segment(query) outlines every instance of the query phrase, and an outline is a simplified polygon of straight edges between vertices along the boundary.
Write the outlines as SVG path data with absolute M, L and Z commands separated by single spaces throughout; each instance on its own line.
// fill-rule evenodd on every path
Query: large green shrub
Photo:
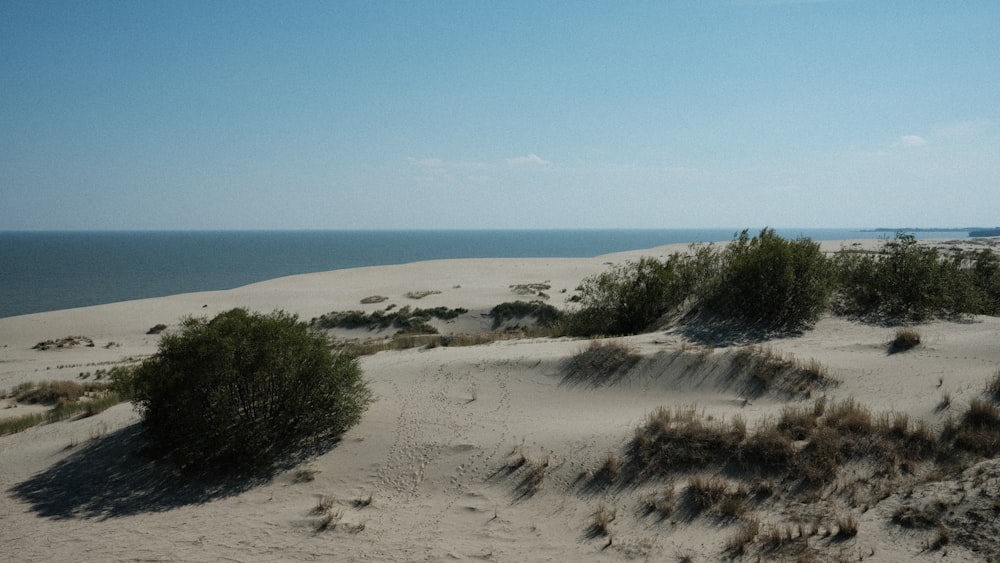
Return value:
M 769 329 L 793 329 L 815 320 L 826 306 L 832 289 L 830 263 L 817 244 L 806 237 L 788 241 L 765 227 L 758 236 L 750 237 L 745 229 L 723 252 L 718 274 L 704 296 L 705 304 L 716 315 Z
M 343 353 L 332 353 L 325 338 L 293 315 L 278 311 L 270 314 L 251 313 L 244 309 L 232 309 L 209 320 L 191 317 L 183 321 L 180 332 L 162 337 L 158 352 L 136 370 L 133 382 L 136 404 L 143 417 L 144 429 L 153 453 L 172 456 L 182 467 L 238 470 L 271 463 L 314 439 L 337 436 L 356 424 L 372 398 L 355 358 Z
M 997 265 L 993 254 L 973 255 L 973 261 L 978 264 L 978 269 L 965 264 L 967 255 L 959 254 L 951 259 L 943 257 L 936 248 L 918 244 L 913 234 L 898 233 L 894 239 L 884 241 L 878 252 L 842 250 L 833 257 L 838 280 L 837 309 L 839 313 L 904 320 L 919 320 L 931 317 L 982 312 L 984 296 L 979 286 L 988 286 L 996 277 Z
M 638 333 L 648 328 L 666 313 L 680 305 L 690 294 L 689 279 L 683 273 L 684 258 L 676 254 L 664 261 L 649 257 L 614 266 L 611 270 L 584 279 L 581 289 L 581 308 L 569 321 L 571 333 L 587 335 L 601 334 L 613 335 Z

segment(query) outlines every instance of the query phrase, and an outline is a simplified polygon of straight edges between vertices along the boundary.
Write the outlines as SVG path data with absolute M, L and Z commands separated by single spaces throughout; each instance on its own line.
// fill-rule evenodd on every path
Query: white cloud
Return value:
M 545 166 L 551 164 L 549 161 L 545 160 L 533 153 L 523 156 L 505 159 L 509 165 L 520 166 L 528 165 L 535 166 Z
M 899 140 L 901 145 L 905 147 L 918 147 L 927 145 L 928 141 L 923 137 L 916 135 L 902 135 Z

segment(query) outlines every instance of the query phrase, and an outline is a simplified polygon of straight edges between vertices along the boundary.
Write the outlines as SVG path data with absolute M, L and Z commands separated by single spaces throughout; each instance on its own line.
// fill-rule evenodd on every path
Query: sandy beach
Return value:
M 821 363 L 839 382 L 807 394 L 751 393 L 732 369 L 741 346 L 709 346 L 674 328 L 615 340 L 642 356 L 614 378 L 587 378 L 574 370 L 572 359 L 591 345 L 586 339 L 509 339 L 478 346 L 396 349 L 362 357 L 359 361 L 377 400 L 336 447 L 301 466 L 258 482 L 188 482 L 136 455 L 138 415 L 125 403 L 94 416 L 41 425 L 0 439 L 0 561 L 715 561 L 733 557 L 726 547 L 748 519 L 757 519 L 761 531 L 741 560 L 870 561 L 999 560 L 1000 461 L 988 460 L 954 471 L 921 471 L 885 479 L 865 463 L 843 468 L 835 484 L 804 502 L 774 481 L 772 495 L 754 500 L 740 519 L 682 509 L 691 477 L 719 477 L 738 488 L 737 479 L 719 470 L 615 484 L 596 479 L 610 457 L 624 457 L 638 427 L 661 406 L 715 421 L 744 420 L 748 429 L 778 417 L 787 406 L 810 408 L 822 397 L 828 405 L 851 399 L 878 414 L 903 413 L 936 429 L 963 412 L 1000 368 L 1000 317 L 920 323 L 921 345 L 902 354 L 886 351 L 895 329 L 826 315 L 809 331 L 764 342 L 775 355 Z M 281 308 L 306 320 L 334 311 L 384 309 L 388 306 L 467 308 L 457 320 L 433 322 L 442 334 L 487 332 L 493 327 L 486 313 L 498 303 L 541 297 L 563 309 L 583 279 L 626 260 L 686 250 L 684 244 L 589 258 L 444 260 L 293 276 L 224 291 L 196 293 L 0 319 L 0 394 L 28 381 L 66 380 L 155 353 L 159 336 L 146 332 L 160 322 L 173 330 L 183 315 L 210 316 L 237 306 L 266 312 Z M 951 536 L 940 546 L 938 527 L 906 527 L 892 520 L 903 507 L 938 506 Z M 649 508 L 649 499 L 671 487 L 677 493 L 678 509 L 660 514 Z M 41 409 L 0 399 L 0 418 Z M 73 336 L 80 344 L 41 350 L 35 344 Z M 827 251 L 875 241 L 823 242 Z M 766 542 L 773 530 L 791 530 L 787 541 Z M 848 517 L 857 524 L 856 534 L 837 533 Z M 369 338 L 363 329 L 336 333 L 341 338 Z M 319 526 L 323 514 L 335 514 L 333 525 Z M 612 515 L 600 529 L 594 526 L 600 514 Z M 524 285 L 548 288 L 525 295 Z M 372 295 L 387 300 L 362 305 Z

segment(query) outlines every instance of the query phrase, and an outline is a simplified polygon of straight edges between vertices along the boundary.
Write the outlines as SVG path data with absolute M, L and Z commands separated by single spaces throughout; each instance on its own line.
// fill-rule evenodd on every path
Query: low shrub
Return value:
M 133 377 L 134 401 L 143 418 L 143 426 L 152 453 L 172 456 L 182 468 L 234 470 L 269 464 L 312 440 L 339 435 L 358 422 L 372 397 L 354 357 L 343 353 L 331 353 L 326 338 L 292 315 L 279 311 L 266 315 L 235 308 L 210 319 L 185 318 L 178 333 L 163 336 L 156 354 L 140 364 Z
M 523 319 L 529 317 L 533 318 L 538 326 L 545 327 L 552 327 L 562 319 L 562 313 L 555 307 L 539 300 L 534 300 L 529 302 L 521 301 L 508 302 L 502 303 L 492 308 L 488 315 L 493 319 L 493 329 L 497 328 L 507 321 Z

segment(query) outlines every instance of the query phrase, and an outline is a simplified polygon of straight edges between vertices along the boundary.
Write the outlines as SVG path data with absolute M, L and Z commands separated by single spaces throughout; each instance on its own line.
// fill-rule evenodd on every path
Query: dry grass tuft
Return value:
M 814 359 L 803 362 L 790 355 L 786 356 L 769 347 L 761 346 L 744 347 L 735 354 L 734 367 L 748 376 L 751 384 L 756 392 L 780 392 L 807 397 L 816 389 L 836 384 L 840 381 L 830 373 L 827 367 Z
M 651 514 L 656 513 L 662 518 L 667 518 L 676 510 L 676 498 L 675 485 L 671 482 L 659 493 L 651 493 L 644 498 L 643 503 L 645 514 Z
M 608 536 L 610 533 L 610 524 L 616 519 L 617 513 L 616 509 L 610 508 L 602 502 L 598 506 L 592 515 L 591 534 L 595 536 Z
M 742 555 L 746 553 L 750 544 L 756 539 L 760 532 L 760 520 L 756 517 L 749 517 L 743 519 L 739 529 L 734 535 L 727 540 L 725 547 L 726 551 L 735 556 Z
M 590 341 L 588 346 L 570 359 L 568 365 L 568 373 L 569 377 L 576 380 L 594 382 L 606 382 L 623 376 L 638 363 L 641 357 L 636 348 L 626 341 L 616 339 L 608 340 L 595 339 Z
M 896 330 L 894 338 L 890 343 L 890 352 L 894 353 L 907 351 L 918 346 L 921 342 L 921 335 L 917 330 L 910 328 L 900 328 Z
M 834 536 L 839 539 L 846 539 L 855 537 L 858 533 L 859 527 L 856 517 L 852 514 L 838 517 L 836 521 L 837 532 Z
M 693 505 L 699 510 L 706 510 L 715 506 L 725 499 L 728 488 L 728 484 L 726 480 L 720 477 L 715 476 L 706 478 L 702 476 L 697 475 L 690 478 L 688 484 L 688 493 Z
M 998 369 L 987 383 L 985 391 L 992 397 L 994 401 L 1000 400 L 1000 369 Z
M 623 461 L 620 455 L 613 453 L 609 453 L 606 457 L 600 469 L 600 474 L 605 477 L 608 481 L 616 481 L 621 477 L 623 466 Z

